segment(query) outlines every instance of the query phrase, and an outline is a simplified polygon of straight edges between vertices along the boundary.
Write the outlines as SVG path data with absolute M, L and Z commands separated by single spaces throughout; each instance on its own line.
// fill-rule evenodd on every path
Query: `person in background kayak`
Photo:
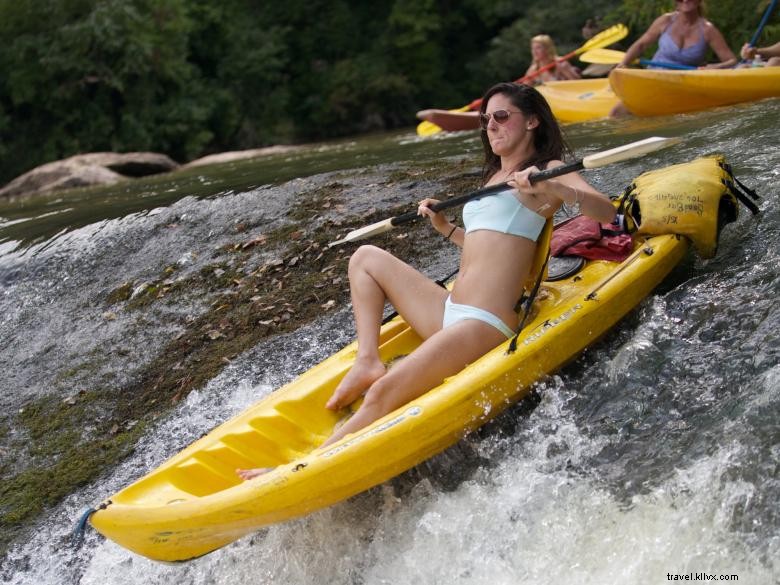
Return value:
M 548 81 L 577 79 L 581 77 L 579 70 L 566 61 L 559 62 L 552 68 L 541 73 L 536 73 L 542 68 L 555 62 L 558 57 L 554 43 L 549 35 L 536 35 L 531 41 L 531 52 L 532 62 L 524 76 L 535 75 L 528 83 L 536 84 Z M 440 109 L 426 109 L 417 112 L 416 116 L 419 120 L 433 122 L 436 115 L 444 113 L 460 117 L 470 121 L 467 123 L 477 129 L 479 113 L 474 111 L 456 112 Z
M 581 75 L 578 69 L 573 66 L 567 61 L 557 61 L 558 57 L 555 45 L 551 37 L 545 34 L 535 36 L 531 40 L 531 48 L 532 62 L 525 74 L 527 76 L 534 76 L 532 81 L 535 85 L 549 81 L 581 79 Z M 537 74 L 539 70 L 543 69 L 552 65 L 554 66 Z
M 732 68 L 737 62 L 737 58 L 729 47 L 720 31 L 709 21 L 704 18 L 704 0 L 676 0 L 676 11 L 664 14 L 656 19 L 644 34 L 629 47 L 618 67 L 625 67 L 637 60 L 645 49 L 658 41 L 658 49 L 652 58 L 655 62 L 704 68 Z M 623 103 L 617 103 L 610 113 L 610 117 L 621 117 L 630 113 Z M 711 47 L 721 62 L 706 65 L 707 53 Z
M 722 34 L 714 24 L 704 18 L 704 0 L 676 0 L 676 10 L 658 17 L 647 30 L 626 52 L 618 67 L 625 67 L 637 60 L 647 47 L 657 42 L 658 48 L 652 59 L 657 62 L 706 68 L 731 68 L 737 63 L 737 58 L 726 42 Z M 706 64 L 707 51 L 711 48 L 720 61 L 712 64 Z
M 770 46 L 761 48 L 752 47 L 747 43 L 741 48 L 741 56 L 744 61 L 754 61 L 758 56 L 763 62 L 763 66 L 780 66 L 780 42 Z
M 595 17 L 593 18 L 588 18 L 583 26 L 581 30 L 582 37 L 586 40 L 588 40 L 601 30 L 603 30 L 599 23 L 599 17 Z
M 616 214 L 610 200 L 575 173 L 530 185 L 529 175 L 541 169 L 559 166 L 564 155 L 570 152 L 547 102 L 537 90 L 526 85 L 503 83 L 491 87 L 483 97 L 480 111 L 481 135 L 485 153 L 482 182 L 487 186 L 508 182 L 507 190 L 467 203 L 463 209 L 464 228 L 452 223 L 443 213 L 430 210 L 436 199 L 420 200 L 417 213 L 430 219 L 431 226 L 445 238 L 462 249 L 459 271 L 451 293 L 412 267 L 378 247 L 363 244 L 350 258 L 348 271 L 358 342 L 356 361 L 324 406 L 338 412 L 365 394 L 365 400 L 351 418 L 324 442 L 323 447 L 351 434 L 427 392 L 515 334 L 519 319 L 515 309 L 535 258 L 537 243 L 544 227 L 562 203 L 579 204 L 583 213 L 608 224 Z M 418 348 L 387 370 L 378 353 L 380 327 L 384 309 L 388 300 L 424 341 Z M 240 477 L 249 480 L 267 470 L 238 470 Z

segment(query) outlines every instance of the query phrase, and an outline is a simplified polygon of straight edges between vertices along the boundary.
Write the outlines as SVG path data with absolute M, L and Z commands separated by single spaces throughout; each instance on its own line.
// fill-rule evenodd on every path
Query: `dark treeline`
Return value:
M 81 152 L 145 150 L 163 152 L 182 162 L 212 152 L 320 139 L 414 124 L 414 111 L 426 107 L 458 107 L 477 97 L 493 82 L 520 77 L 529 64 L 529 39 L 540 32 L 554 36 L 561 55 L 582 45 L 581 29 L 587 18 L 598 17 L 602 27 L 622 21 L 632 29 L 631 41 L 660 13 L 673 7 L 670 0 L 523 0 L 377 0 L 361 2 L 342 0 L 220 0 L 0 0 L 0 184 L 41 163 Z M 735 51 L 753 33 L 768 0 L 711 0 L 707 15 L 723 30 Z M 764 35 L 765 39 L 780 32 L 774 23 Z

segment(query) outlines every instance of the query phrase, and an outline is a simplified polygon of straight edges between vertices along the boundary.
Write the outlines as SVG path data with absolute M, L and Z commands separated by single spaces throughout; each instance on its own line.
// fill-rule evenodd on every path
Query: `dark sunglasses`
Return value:
M 500 109 L 492 113 L 484 113 L 480 114 L 480 125 L 483 130 L 487 128 L 491 118 L 495 120 L 499 124 L 503 125 L 507 122 L 512 114 L 521 113 L 519 112 Z

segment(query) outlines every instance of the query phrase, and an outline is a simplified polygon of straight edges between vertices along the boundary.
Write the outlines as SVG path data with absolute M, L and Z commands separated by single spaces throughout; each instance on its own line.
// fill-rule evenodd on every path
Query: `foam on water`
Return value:
M 494 461 L 490 469 L 482 467 L 453 491 L 440 491 L 425 477 L 400 498 L 392 483 L 295 522 L 272 527 L 212 554 L 180 566 L 170 566 L 142 559 L 109 542 L 96 543 L 79 582 L 83 585 L 163 584 L 172 582 L 209 583 L 389 584 L 394 583 L 540 584 L 616 584 L 665 582 L 670 574 L 699 573 L 738 576 L 742 583 L 772 583 L 779 542 L 770 543 L 760 555 L 733 526 L 733 517 L 755 495 L 755 485 L 727 479 L 729 467 L 744 454 L 738 443 L 723 445 L 715 454 L 682 468 L 654 489 L 625 501 L 611 493 L 595 475 L 574 470 L 601 449 L 606 438 L 588 438 L 578 431 L 568 404 L 567 391 L 559 386 L 546 389 L 542 402 L 510 441 L 485 438 L 481 447 Z

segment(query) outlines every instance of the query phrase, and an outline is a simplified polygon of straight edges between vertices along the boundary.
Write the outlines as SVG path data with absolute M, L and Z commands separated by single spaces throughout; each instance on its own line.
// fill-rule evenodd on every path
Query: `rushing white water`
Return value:
M 89 531 L 80 550 L 70 548 L 67 537 L 82 511 L 134 480 L 201 435 L 350 341 L 353 333 L 346 310 L 322 319 L 295 333 L 266 341 L 238 358 L 204 388 L 193 393 L 140 441 L 132 455 L 101 479 L 75 493 L 42 517 L 28 541 L 16 543 L 3 562 L 0 575 L 8 585 L 96 585 L 264 583 L 322 584 L 591 584 L 666 583 L 684 575 L 764 585 L 780 582 L 780 473 L 780 425 L 776 422 L 780 401 L 780 310 L 776 302 L 780 288 L 780 194 L 777 189 L 780 149 L 776 137 L 780 106 L 776 101 L 747 107 L 653 121 L 666 134 L 686 134 L 687 140 L 680 150 L 630 165 L 615 177 L 603 170 L 597 177 L 605 190 L 615 191 L 648 165 L 669 164 L 718 150 L 725 152 L 740 176 L 763 196 L 760 218 L 745 213 L 724 233 L 717 259 L 687 261 L 610 336 L 557 376 L 540 384 L 538 404 L 515 407 L 450 450 L 387 483 L 308 517 L 268 528 L 202 558 L 178 565 L 159 564 L 131 553 Z M 574 131 L 577 139 L 621 141 L 648 121 L 592 123 Z M 204 217 L 222 209 L 218 200 L 210 200 Z M 107 238 L 121 228 L 114 225 L 97 230 Z
M 680 468 L 651 490 L 625 499 L 610 492 L 597 475 L 582 468 L 611 439 L 587 437 L 580 431 L 571 408 L 571 392 L 558 378 L 542 388 L 542 401 L 510 437 L 491 432 L 474 446 L 489 464 L 480 465 L 452 491 L 442 489 L 433 477 L 402 478 L 301 520 L 268 529 L 200 559 L 174 566 L 149 561 L 92 535 L 77 554 L 62 546 L 63 531 L 76 515 L 78 504 L 72 500 L 26 548 L 30 557 L 26 570 L 15 573 L 9 583 L 48 583 L 76 582 L 86 585 L 121 584 L 214 583 L 464 583 L 485 584 L 588 583 L 609 584 L 665 582 L 669 574 L 700 573 L 737 576 L 742 583 L 772 583 L 778 542 L 771 543 L 761 554 L 732 527 L 734 514 L 755 495 L 756 485 L 726 478 L 728 469 L 745 454 L 737 441 L 720 446 L 712 455 Z M 139 453 L 98 490 L 120 484 L 158 461 L 162 444 L 170 445 L 213 425 L 215 407 L 223 413 L 239 410 L 272 388 L 240 385 L 217 405 L 198 392 L 142 446 Z M 777 368 L 767 379 L 777 407 Z M 464 463 L 458 453 L 449 455 L 449 464 Z M 765 397 L 750 408 L 764 408 Z M 77 498 L 87 505 L 90 493 Z

